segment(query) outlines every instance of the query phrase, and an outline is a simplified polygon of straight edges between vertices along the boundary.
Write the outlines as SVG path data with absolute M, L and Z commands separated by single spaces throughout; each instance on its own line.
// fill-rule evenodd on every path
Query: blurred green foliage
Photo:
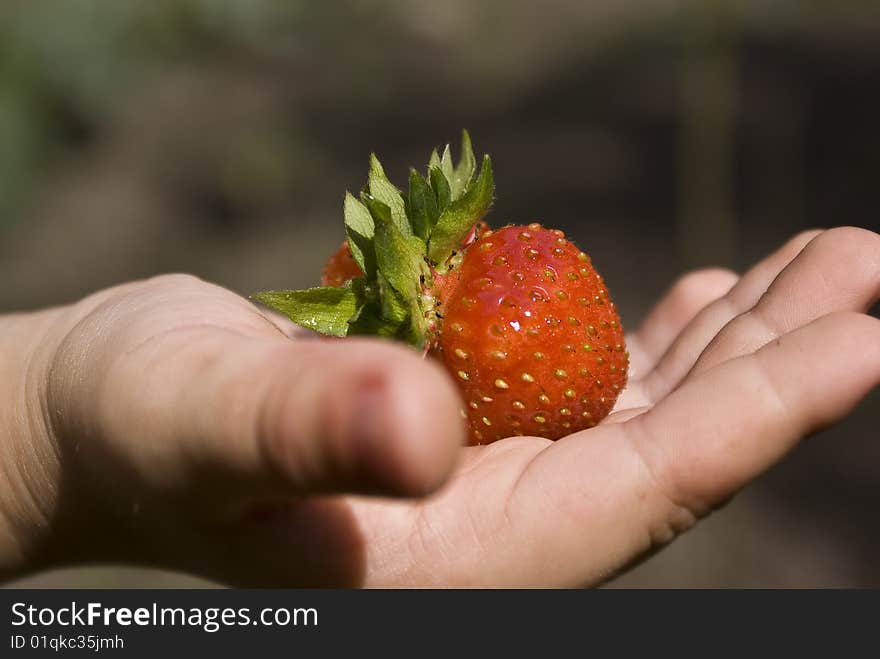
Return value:
M 263 0 L 228 2 L 221 0 L 153 0 L 149 2 L 119 2 L 115 0 L 8 0 L 0 5 L 0 223 L 12 221 L 41 170 L 49 166 L 76 137 L 95 128 L 111 116 L 121 96 L 159 70 L 207 56 L 225 48 L 258 43 L 270 34 L 283 32 L 321 4 L 295 1 Z

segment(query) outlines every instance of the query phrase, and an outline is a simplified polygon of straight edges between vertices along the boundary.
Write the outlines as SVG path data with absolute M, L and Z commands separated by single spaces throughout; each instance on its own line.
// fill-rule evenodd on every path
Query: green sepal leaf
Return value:
M 382 179 L 389 180 L 380 161 L 378 157 L 375 153 L 371 153 L 369 163 L 369 170 L 368 175 L 374 175 Z
M 441 214 L 451 204 L 451 189 L 448 180 L 439 167 L 431 167 L 429 174 L 429 179 L 437 201 L 438 210 Z
M 412 251 L 419 256 L 419 264 L 423 263 L 427 255 L 427 247 L 426 242 L 416 236 L 411 236 L 405 239 L 409 244 Z M 421 266 L 420 271 L 421 273 Z
M 454 201 L 456 197 L 453 184 L 454 170 L 450 146 L 447 144 L 443 151 L 440 162 L 440 168 L 444 175 L 450 187 L 451 193 L 451 197 Z
M 476 169 L 476 161 L 474 155 L 470 137 L 467 130 L 462 130 L 461 151 L 458 165 L 455 167 L 449 180 L 453 199 L 459 199 L 468 187 L 472 179 Z
M 391 217 L 399 230 L 405 237 L 413 234 L 413 230 L 407 217 L 404 200 L 400 192 L 388 179 L 375 153 L 370 155 L 370 170 L 368 176 L 368 188 L 371 195 L 390 209 Z
M 398 338 L 404 333 L 400 325 L 386 320 L 382 318 L 381 306 L 376 302 L 363 306 L 356 318 L 352 320 L 349 326 L 349 336 L 359 335 L 376 336 L 393 339 Z
M 346 191 L 344 202 L 344 215 L 346 230 L 352 255 L 368 279 L 375 277 L 376 267 L 374 241 L 374 221 L 367 207 Z
M 375 335 L 390 338 L 404 340 L 410 343 L 419 344 L 412 331 L 411 314 L 410 310 L 400 296 L 389 284 L 384 276 L 377 272 L 376 286 L 366 289 L 364 297 L 367 301 L 360 309 L 356 317 L 349 323 L 349 335 Z
M 484 217 L 492 204 L 494 187 L 492 170 L 490 157 L 486 155 L 483 160 L 479 176 L 461 198 L 451 203 L 441 214 L 429 240 L 428 255 L 435 263 L 444 263 L 473 225 Z
M 350 283 L 343 287 L 321 287 L 292 291 L 266 291 L 255 294 L 252 298 L 267 306 L 283 314 L 299 325 L 328 336 L 342 337 L 348 335 L 349 321 L 357 315 L 361 301 Z
M 429 184 L 416 169 L 410 169 L 409 188 L 407 200 L 407 213 L 410 219 L 415 235 L 426 241 L 439 216 L 439 210 L 435 193 Z
M 378 279 L 380 294 L 381 315 L 384 320 L 396 328 L 400 328 L 404 323 L 410 319 L 411 314 L 411 310 L 407 304 L 381 273 L 378 273 Z
M 378 272 L 386 278 L 391 287 L 399 293 L 409 308 L 413 310 L 417 307 L 422 266 L 425 254 L 425 245 L 419 239 L 412 236 L 406 237 L 401 233 L 392 219 L 390 209 L 383 203 L 365 194 L 363 199 L 373 216 L 375 223 L 375 234 L 374 239 Z
M 432 150 L 429 158 L 428 167 L 428 172 L 434 168 L 441 168 L 441 161 L 440 157 L 436 148 Z

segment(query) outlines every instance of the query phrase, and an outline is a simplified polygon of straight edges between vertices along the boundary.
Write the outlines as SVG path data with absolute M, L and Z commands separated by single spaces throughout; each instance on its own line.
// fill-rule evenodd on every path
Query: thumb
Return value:
M 129 353 L 124 368 L 117 362 L 110 394 L 116 401 L 102 408 L 115 411 L 116 424 L 105 416 L 104 431 L 112 437 L 126 437 L 127 452 L 136 458 L 138 476 L 160 489 L 198 488 L 199 498 L 221 499 L 339 493 L 422 496 L 438 488 L 450 474 L 465 438 L 460 401 L 452 382 L 441 368 L 410 349 L 377 340 L 297 340 L 251 336 L 215 329 L 165 338 L 146 353 Z
M 192 400 L 195 409 L 216 409 L 211 433 L 216 439 L 215 447 L 256 490 L 267 487 L 300 493 L 362 493 L 413 496 L 425 495 L 439 487 L 452 470 L 465 435 L 458 395 L 444 372 L 409 349 L 377 341 L 352 339 L 343 341 L 312 340 L 259 342 L 238 351 L 233 363 L 218 369 L 217 378 L 201 387 L 201 399 Z

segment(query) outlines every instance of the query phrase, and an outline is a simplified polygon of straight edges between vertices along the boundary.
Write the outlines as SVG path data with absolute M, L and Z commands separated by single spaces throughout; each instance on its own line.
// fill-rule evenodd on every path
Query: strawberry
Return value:
M 297 291 L 268 291 L 254 295 L 257 300 L 287 315 L 295 322 L 328 336 L 375 335 L 403 341 L 440 360 L 457 382 L 465 403 L 472 444 L 486 443 L 512 435 L 530 434 L 555 439 L 596 424 L 610 412 L 627 379 L 628 360 L 620 320 L 602 279 L 588 257 L 557 231 L 538 225 L 508 226 L 494 232 L 481 220 L 491 206 L 494 190 L 491 160 L 485 155 L 478 174 L 469 136 L 463 132 L 461 160 L 454 166 L 448 144 L 441 156 L 434 150 L 425 176 L 411 169 L 406 195 L 390 183 L 376 155 L 371 156 L 367 185 L 357 199 L 347 192 L 343 208 L 348 239 L 325 265 L 321 287 Z
M 527 226 L 511 226 L 485 234 L 464 253 L 454 285 L 441 293 L 443 316 L 438 346 L 445 366 L 456 379 L 467 404 L 472 440 L 487 443 L 507 436 L 526 434 L 557 438 L 596 424 L 609 413 L 621 389 L 626 385 L 628 363 L 620 320 L 601 277 L 594 269 L 589 259 L 558 231 L 531 224 Z
M 363 272 L 353 256 L 347 240 L 342 243 L 338 250 L 332 255 L 325 265 L 322 273 L 321 286 L 326 286 L 339 287 L 351 280 L 363 276 Z

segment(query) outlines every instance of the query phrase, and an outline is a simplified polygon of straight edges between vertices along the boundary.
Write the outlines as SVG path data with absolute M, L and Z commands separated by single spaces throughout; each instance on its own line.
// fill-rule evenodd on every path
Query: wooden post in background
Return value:
M 693 3 L 686 19 L 682 65 L 681 94 L 681 135 L 679 165 L 679 201 L 676 238 L 681 262 L 687 268 L 715 265 L 733 266 L 736 259 L 737 226 L 735 212 L 734 170 L 735 148 L 735 130 L 738 99 L 738 81 L 736 57 L 736 9 L 724 0 L 706 0 Z

